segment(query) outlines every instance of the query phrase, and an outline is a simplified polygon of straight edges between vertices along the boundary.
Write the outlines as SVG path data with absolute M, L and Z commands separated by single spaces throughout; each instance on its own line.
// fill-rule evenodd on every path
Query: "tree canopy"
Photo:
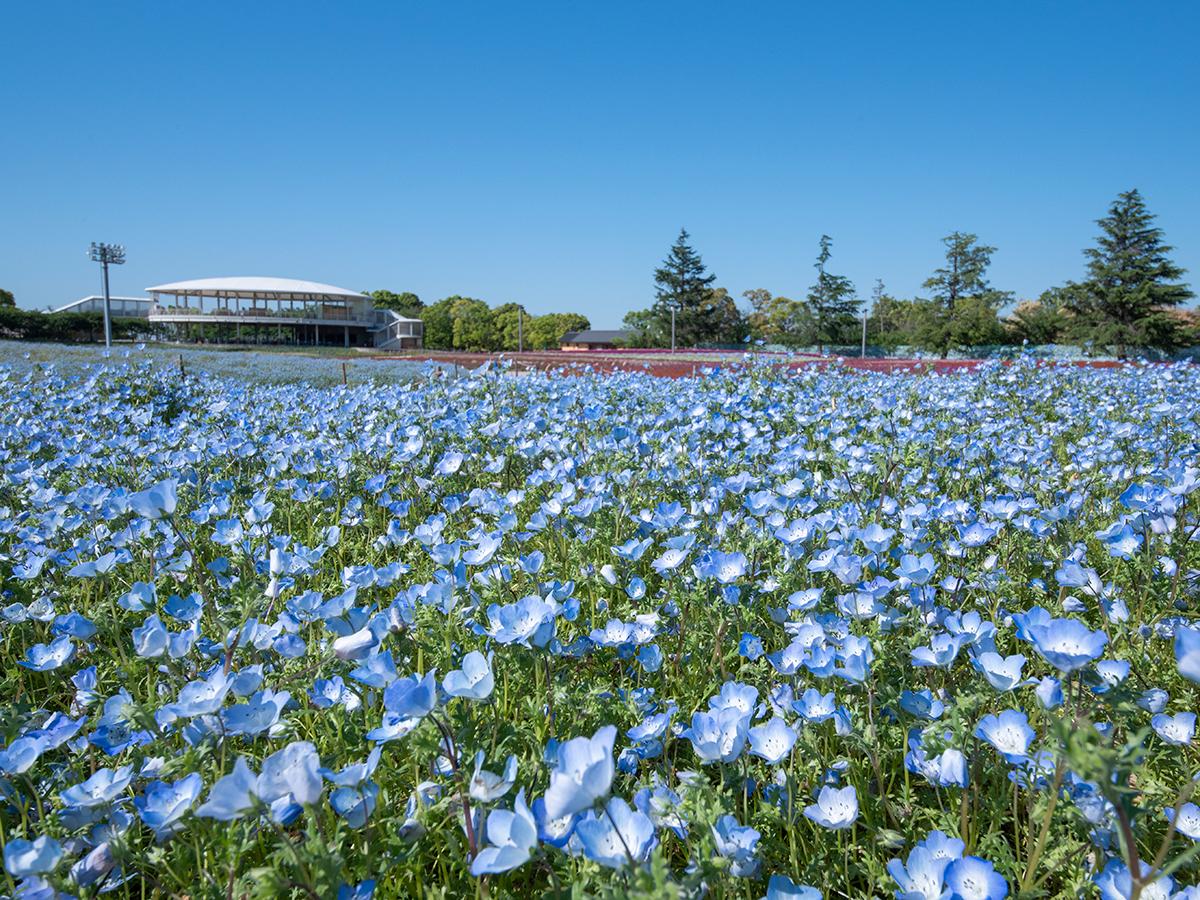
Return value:
M 1095 245 L 1084 250 L 1087 261 L 1087 279 L 1071 288 L 1071 308 L 1079 318 L 1078 334 L 1098 343 L 1114 347 L 1119 357 L 1125 358 L 1129 347 L 1171 348 L 1178 341 L 1177 320 L 1168 313 L 1194 296 L 1188 285 L 1180 280 L 1186 271 L 1169 258 L 1172 247 L 1166 244 L 1163 234 L 1138 191 L 1134 189 L 1119 194 L 1110 206 L 1108 214 L 1097 221 L 1101 231 Z

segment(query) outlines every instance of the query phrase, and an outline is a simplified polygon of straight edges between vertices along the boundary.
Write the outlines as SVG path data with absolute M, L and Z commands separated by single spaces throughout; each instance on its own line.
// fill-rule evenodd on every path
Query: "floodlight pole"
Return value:
M 111 349 L 111 307 L 109 281 L 108 266 L 107 259 L 102 264 L 103 306 L 104 333 L 106 349 Z
M 111 349 L 111 306 L 108 268 L 109 264 L 120 265 L 125 262 L 125 248 L 121 245 L 109 244 L 93 242 L 90 247 L 89 256 L 94 261 L 100 262 L 102 267 L 103 307 L 104 332 L 106 349 Z

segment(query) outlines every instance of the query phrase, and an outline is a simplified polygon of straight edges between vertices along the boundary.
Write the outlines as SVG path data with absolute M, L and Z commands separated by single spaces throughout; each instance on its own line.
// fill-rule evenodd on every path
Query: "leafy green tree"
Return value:
M 669 314 L 665 324 L 652 309 L 630 311 L 623 319 L 623 326 L 632 333 L 626 344 L 631 347 L 650 348 L 661 348 L 670 346 L 670 325 Z
M 753 337 L 766 343 L 791 347 L 807 346 L 815 341 L 815 323 L 806 304 L 781 296 L 775 296 L 765 289 L 752 289 L 742 294 L 751 304 L 751 312 L 747 319 L 747 324 Z
M 506 351 L 514 351 L 519 350 L 522 336 L 525 350 L 531 349 L 531 329 L 534 318 L 527 313 L 517 303 L 507 303 L 492 309 L 492 328 L 495 338 L 495 349 Z
M 942 303 L 947 310 L 952 310 L 958 300 L 965 297 L 980 298 L 997 309 L 1010 300 L 1011 292 L 998 291 L 992 288 L 987 279 L 987 272 L 995 247 L 979 244 L 976 234 L 955 232 L 942 239 L 946 249 L 946 265 L 935 270 L 934 274 L 924 282 L 924 287 L 930 290 L 933 298 Z
M 1073 290 L 1073 309 L 1079 320 L 1077 333 L 1098 343 L 1115 347 L 1118 357 L 1124 359 L 1130 347 L 1153 347 L 1168 349 L 1179 339 L 1177 321 L 1168 312 L 1194 296 L 1188 285 L 1179 280 L 1186 272 L 1168 257 L 1173 248 L 1165 243 L 1162 230 L 1154 224 L 1155 216 L 1149 212 L 1140 193 L 1135 189 L 1119 194 L 1106 216 L 1096 221 L 1102 230 L 1095 247 L 1086 248 L 1088 278 Z
M 706 335 L 705 343 L 722 344 L 741 344 L 746 336 L 746 321 L 734 299 L 725 288 L 719 287 L 710 291 L 701 304 L 698 314 L 702 332 Z
M 450 308 L 452 323 L 452 349 L 463 351 L 487 351 L 496 349 L 496 337 L 492 329 L 492 319 L 491 310 L 486 302 L 477 299 L 457 296 L 452 301 Z
M 458 297 L 448 297 L 423 308 L 420 312 L 420 317 L 423 323 L 423 343 L 425 348 L 449 350 L 453 348 L 453 342 L 454 336 L 452 307 Z
M 656 299 L 651 311 L 669 340 L 672 308 L 676 313 L 676 346 L 691 346 L 717 340 L 720 327 L 711 304 L 707 306 L 716 276 L 708 272 L 700 256 L 688 242 L 690 235 L 682 228 L 679 235 L 662 265 L 655 271 Z
M 882 280 L 877 279 L 873 289 L 871 307 L 868 316 L 868 340 L 870 344 L 893 350 L 901 346 L 910 346 L 914 344 L 914 333 L 917 315 L 914 302 L 896 298 L 888 293 Z
M 575 313 L 550 313 L 535 317 L 528 324 L 525 337 L 527 348 L 537 350 L 556 349 L 560 346 L 563 335 L 571 331 L 586 330 L 591 327 L 589 321 L 585 316 Z
M 1053 288 L 1044 292 L 1037 300 L 1020 302 L 1015 308 L 1005 323 L 1016 340 L 1027 341 L 1031 344 L 1052 344 L 1061 339 L 1066 331 L 1068 321 L 1063 311 L 1063 304 L 1058 294 L 1062 288 Z
M 14 294 L 10 291 L 4 289 L 0 289 L 0 307 L 12 308 L 16 307 Z
M 819 349 L 823 349 L 825 343 L 846 340 L 855 323 L 860 302 L 856 296 L 853 283 L 846 277 L 829 273 L 826 267 L 831 255 L 832 238 L 823 234 L 819 242 L 819 253 L 814 266 L 818 272 L 817 282 L 810 287 L 806 302 L 816 324 L 815 335 Z
M 386 290 L 376 290 L 368 293 L 377 308 L 392 310 L 404 316 L 417 319 L 425 306 L 417 294 L 410 292 L 397 293 Z

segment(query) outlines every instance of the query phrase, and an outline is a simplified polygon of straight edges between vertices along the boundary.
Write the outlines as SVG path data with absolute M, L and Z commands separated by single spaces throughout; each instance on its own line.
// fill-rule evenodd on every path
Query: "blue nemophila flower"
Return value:
M 1194 841 L 1200 841 L 1200 806 L 1190 801 L 1180 805 L 1177 815 L 1174 807 L 1166 807 L 1163 812 L 1168 822 L 1174 822 L 1177 831 Z
M 975 736 L 989 743 L 1011 763 L 1019 762 L 1026 756 L 1030 743 L 1036 735 L 1033 729 L 1029 726 L 1027 717 L 1024 712 L 1009 709 L 996 715 L 988 715 L 981 719 L 975 731 Z
M 1027 659 L 1022 655 L 1018 654 L 1002 657 L 997 653 L 989 651 L 980 654 L 974 658 L 974 664 L 991 686 L 995 689 L 1002 692 L 1011 690 L 1020 684 L 1022 668 Z
M 730 872 L 737 877 L 754 877 L 757 873 L 760 862 L 756 855 L 761 833 L 752 827 L 741 825 L 733 815 L 723 815 L 712 827 L 712 832 L 716 846 L 717 853 L 730 861 Z
M 127 505 L 134 514 L 149 519 L 156 519 L 173 515 L 177 505 L 177 492 L 178 482 L 174 479 L 166 479 L 145 490 L 130 494 L 127 498 Z
M 365 659 L 372 654 L 379 645 L 380 641 L 374 630 L 368 627 L 364 627 L 354 632 L 341 636 L 334 640 L 332 647 L 337 659 L 355 661 Z
M 743 633 L 739 641 L 738 650 L 739 655 L 752 662 L 764 655 L 765 651 L 761 639 L 750 633 Z
M 797 738 L 796 732 L 780 717 L 773 717 L 768 723 L 750 728 L 748 734 L 751 754 L 758 756 L 771 765 L 777 764 L 788 756 Z
M 1131 874 L 1126 864 L 1120 859 L 1114 858 L 1109 860 L 1102 871 L 1095 875 L 1094 881 L 1098 889 L 1101 900 L 1132 900 L 1133 895 Z M 1139 896 L 1148 900 L 1170 900 L 1174 894 L 1174 880 L 1169 876 L 1154 877 L 1154 873 L 1150 865 L 1144 861 L 1140 861 L 1141 878 L 1145 885 Z
M 319 798 L 322 790 L 319 758 L 313 745 L 308 742 L 295 742 L 265 759 L 260 776 L 254 776 L 244 756 L 236 759 L 233 772 L 217 781 L 209 791 L 208 800 L 196 810 L 196 816 L 228 821 L 241 818 L 260 804 L 270 805 L 277 821 L 288 815 L 288 806 L 312 804 Z
M 740 757 L 746 742 L 750 718 L 750 714 L 732 705 L 713 712 L 697 712 L 692 715 L 691 727 L 681 731 L 680 736 L 690 740 L 698 757 L 706 763 L 731 762 Z
M 24 878 L 54 871 L 63 855 L 63 849 L 59 842 L 50 836 L 43 835 L 31 840 L 10 838 L 3 848 L 4 865 L 7 872 L 15 878 Z
M 163 655 L 167 649 L 169 641 L 169 635 L 163 623 L 157 614 L 153 614 L 144 621 L 143 625 L 132 630 L 133 645 L 136 655 L 143 658 L 154 658 Z
M 500 644 L 519 643 L 528 647 L 531 642 L 542 644 L 538 639 L 545 624 L 552 623 L 555 613 L 554 606 L 537 595 L 531 595 L 520 599 L 516 603 L 504 605 L 493 604 L 487 608 L 488 625 L 483 632 Z
M 887 870 L 899 887 L 895 894 L 897 900 L 941 900 L 945 897 L 944 888 L 944 877 L 946 869 L 952 861 L 951 857 L 937 855 L 927 847 L 919 844 L 910 851 L 905 863 L 898 858 L 894 858 L 887 863 Z
M 669 548 L 661 555 L 651 562 L 651 566 L 660 576 L 669 577 L 668 574 L 676 570 L 686 560 L 688 553 L 687 549 Z
M 435 708 L 437 700 L 437 691 L 436 670 L 430 670 L 422 676 L 415 674 L 397 680 L 388 686 L 384 693 L 383 702 L 388 712 L 407 719 L 421 719 Z
M 1102 631 L 1092 631 L 1079 620 L 1069 619 L 1054 619 L 1029 625 L 1029 638 L 1040 655 L 1062 672 L 1070 673 L 1095 660 L 1103 653 L 1109 637 Z
M 376 883 L 375 879 L 368 879 L 355 885 L 345 884 L 339 886 L 336 900 L 373 900 Z
M 235 705 L 221 711 L 220 715 L 225 731 L 230 734 L 252 737 L 267 732 L 275 736 L 282 732 L 283 726 L 280 720 L 284 708 L 291 698 L 289 692 L 264 690 L 251 695 L 245 703 Z
M 832 691 L 824 694 L 813 688 L 807 688 L 798 700 L 793 701 L 792 708 L 806 721 L 816 723 L 826 721 L 834 716 L 836 711 L 836 695 Z
M 550 773 L 548 788 L 544 796 L 545 809 L 549 819 L 557 819 L 588 809 L 608 794 L 614 773 L 613 752 L 616 730 L 614 726 L 606 725 L 598 730 L 593 736 L 572 738 L 559 746 L 556 764 Z
M 525 802 L 524 789 L 517 793 L 513 811 L 500 809 L 494 810 L 488 815 L 486 826 L 487 839 L 491 845 L 479 851 L 470 867 L 471 874 L 477 876 L 506 872 L 523 865 L 529 858 L 538 841 L 538 829 L 533 814 Z
M 816 799 L 816 803 L 808 806 L 804 810 L 804 815 L 817 824 L 825 828 L 836 830 L 850 827 L 858 818 L 859 809 L 856 791 L 852 785 L 840 789 L 827 785 L 822 787 Z
M 574 833 L 583 853 L 587 858 L 608 868 L 619 869 L 631 864 L 639 865 L 645 862 L 658 842 L 653 823 L 644 813 L 630 807 L 628 803 L 619 797 L 613 797 L 608 800 L 603 812 L 588 811 L 576 825 Z
M 443 688 L 448 695 L 474 700 L 485 700 L 492 694 L 494 687 L 494 679 L 491 669 L 491 653 L 486 657 L 478 651 L 472 651 L 463 657 L 460 669 L 449 672 L 443 680 Z
M 107 805 L 124 793 L 129 786 L 133 776 L 133 767 L 127 765 L 114 770 L 107 768 L 100 769 L 83 782 L 74 785 L 60 793 L 61 800 L 68 806 L 88 808 Z
M 155 837 L 160 842 L 172 836 L 181 828 L 180 820 L 191 808 L 199 797 L 203 784 L 201 776 L 194 772 L 171 784 L 156 779 L 147 784 L 143 794 L 135 797 L 133 802 L 139 818 L 154 831 Z
M 350 672 L 350 677 L 356 681 L 369 687 L 377 689 L 383 689 L 397 679 L 397 673 L 390 650 L 373 653 L 362 660 L 357 667 Z
M 1160 713 L 1151 717 L 1151 726 L 1161 739 L 1172 745 L 1185 746 L 1191 742 L 1194 735 L 1197 717 L 1195 713 L 1187 712 L 1183 712 L 1170 716 Z
M 940 718 L 944 711 L 944 703 L 933 695 L 929 689 L 916 692 L 906 690 L 902 691 L 899 700 L 900 707 L 906 712 L 919 718 L 932 721 Z
M 761 900 L 822 900 L 821 892 L 816 888 L 806 885 L 797 885 L 788 876 L 775 874 L 770 877 L 766 894 Z
M 1095 536 L 1104 545 L 1110 556 L 1127 560 L 1131 558 L 1137 553 L 1143 542 L 1142 536 L 1134 531 L 1128 522 L 1117 522 L 1106 529 L 1095 532 Z
M 952 635 L 943 633 L 933 635 L 929 646 L 921 646 L 912 650 L 910 654 L 913 667 L 932 667 L 947 668 L 952 665 L 959 652 L 969 639 L 966 635 Z
M 693 566 L 693 571 L 697 578 L 711 578 L 722 584 L 731 584 L 745 575 L 747 571 L 748 561 L 744 554 L 737 552 L 724 552 L 713 550 L 703 554 Z
M 503 773 L 499 775 L 482 768 L 485 758 L 484 751 L 480 750 L 476 754 L 474 762 L 474 771 L 469 782 L 469 791 L 472 798 L 483 803 L 491 803 L 503 797 L 515 783 L 518 765 L 516 755 L 510 755 L 507 759 Z
M 34 671 L 42 672 L 51 671 L 61 667 L 71 660 L 75 652 L 75 646 L 68 634 L 57 638 L 49 644 L 36 644 L 28 648 L 24 659 L 18 661 L 19 665 Z
M 903 585 L 925 585 L 931 580 L 938 567 L 932 553 L 925 553 L 919 556 L 907 553 L 901 557 L 899 565 L 895 570 Z
M 0 772 L 10 775 L 19 775 L 29 770 L 37 762 L 44 750 L 44 744 L 39 738 L 28 736 L 24 736 L 15 739 L 6 747 L 0 751 Z
M 928 755 L 923 743 L 923 736 L 919 728 L 909 731 L 909 751 L 905 756 L 905 764 L 909 771 L 919 774 L 933 785 L 939 787 L 966 787 L 969 778 L 965 756 L 959 749 L 951 747 L 932 757 Z
M 1062 684 L 1059 679 L 1048 676 L 1040 679 L 1034 693 L 1044 709 L 1053 709 L 1062 704 L 1063 700 Z
M 362 828 L 376 808 L 379 786 L 370 779 L 380 761 L 382 748 L 378 744 L 371 752 L 365 762 L 350 764 L 337 773 L 323 767 L 318 770 L 321 776 L 336 785 L 330 796 L 330 806 L 352 828 Z
M 951 862 L 945 872 L 945 884 L 950 893 L 950 900 L 1002 900 L 1008 895 L 1008 885 L 1002 876 L 996 872 L 992 862 L 974 856 L 965 856 Z
M 1175 634 L 1175 653 L 1178 669 L 1182 676 L 1196 683 L 1200 683 L 1200 629 L 1184 627 L 1177 627 Z

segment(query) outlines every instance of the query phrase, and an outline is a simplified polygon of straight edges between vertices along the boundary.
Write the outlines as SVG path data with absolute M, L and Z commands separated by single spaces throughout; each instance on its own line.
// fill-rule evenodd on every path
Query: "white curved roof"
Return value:
M 148 293 L 190 296 L 295 299 L 334 297 L 367 299 L 359 292 L 321 283 L 292 279 L 252 276 L 195 279 L 153 286 L 146 289 Z

